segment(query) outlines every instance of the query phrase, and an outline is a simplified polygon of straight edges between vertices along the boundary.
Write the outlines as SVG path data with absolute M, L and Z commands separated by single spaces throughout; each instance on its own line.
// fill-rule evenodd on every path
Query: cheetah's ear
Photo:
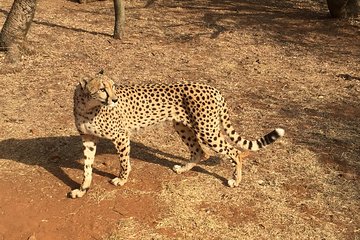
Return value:
M 101 69 L 98 73 L 98 75 L 104 75 L 104 69 Z
M 80 85 L 83 90 L 84 90 L 88 82 L 88 80 L 86 79 L 81 79 L 79 82 Z

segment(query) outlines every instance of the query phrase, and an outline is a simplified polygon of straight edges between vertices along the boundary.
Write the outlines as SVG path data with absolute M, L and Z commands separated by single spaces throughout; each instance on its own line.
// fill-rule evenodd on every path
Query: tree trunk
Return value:
M 114 29 L 114 33 L 113 37 L 116 39 L 122 39 L 124 35 L 125 23 L 125 5 L 123 0 L 114 0 L 115 21 Z
M 124 0 L 113 0 L 114 4 L 115 20 L 114 28 L 114 32 L 113 37 L 116 39 L 122 39 L 124 35 L 125 23 L 125 5 Z M 88 3 L 93 2 L 98 0 L 78 0 L 79 3 Z
M 327 3 L 331 16 L 335 18 L 340 18 L 355 17 L 359 15 L 360 11 L 360 0 L 327 0 Z
M 6 51 L 15 58 L 17 58 L 20 56 L 15 56 L 20 53 L 21 48 L 25 46 L 25 40 L 35 14 L 36 4 L 36 0 L 14 0 L 14 2 L 4 24 L 0 34 L 0 51 Z

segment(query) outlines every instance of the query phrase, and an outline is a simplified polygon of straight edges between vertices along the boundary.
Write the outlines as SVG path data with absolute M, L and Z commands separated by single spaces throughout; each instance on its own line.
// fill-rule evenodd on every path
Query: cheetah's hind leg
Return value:
M 174 127 L 177 133 L 178 133 L 182 140 L 188 147 L 190 151 L 191 155 L 190 161 L 184 165 L 183 166 L 179 165 L 174 165 L 173 169 L 176 173 L 180 174 L 186 172 L 190 170 L 200 162 L 200 161 L 209 157 L 203 150 L 199 143 L 198 142 L 196 137 L 193 131 L 182 123 L 174 121 Z

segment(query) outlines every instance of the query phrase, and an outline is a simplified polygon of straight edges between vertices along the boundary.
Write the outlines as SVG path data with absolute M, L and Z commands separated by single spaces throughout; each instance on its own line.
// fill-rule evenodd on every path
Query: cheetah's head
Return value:
M 80 81 L 80 85 L 84 93 L 89 96 L 91 103 L 91 105 L 103 105 L 112 107 L 116 106 L 118 99 L 116 95 L 115 86 L 114 82 L 108 77 L 104 75 L 100 74 L 97 74 L 94 78 L 90 79 L 84 79 Z

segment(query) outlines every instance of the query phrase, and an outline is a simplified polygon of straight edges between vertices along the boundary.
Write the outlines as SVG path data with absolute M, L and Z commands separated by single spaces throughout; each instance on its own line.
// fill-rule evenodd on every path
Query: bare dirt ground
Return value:
M 83 5 L 64 0 L 40 1 L 28 39 L 31 47 L 20 63 L 14 64 L 6 62 L 4 53 L 0 53 L 0 239 L 207 239 L 360 239 L 360 106 L 360 20 L 341 21 L 329 19 L 325 1 L 296 0 L 247 0 L 127 1 L 127 20 L 126 37 L 123 42 L 112 39 L 113 13 L 111 0 Z M 250 156 L 245 163 L 243 181 L 240 187 L 232 189 L 225 185 L 226 179 L 231 176 L 231 167 L 227 160 L 216 155 L 186 174 L 177 175 L 170 170 L 174 164 L 185 162 L 189 154 L 168 122 L 134 133 L 132 139 L 132 171 L 129 182 L 123 187 L 115 188 L 107 181 L 118 173 L 117 155 L 111 143 L 105 141 L 100 144 L 96 159 L 93 187 L 84 198 L 72 200 L 66 194 L 81 183 L 82 167 L 81 141 L 74 126 L 72 111 L 72 96 L 75 85 L 83 76 L 95 74 L 102 68 L 120 84 L 185 81 L 206 83 L 221 89 L 232 110 L 231 118 L 237 131 L 248 138 L 256 138 L 276 127 L 286 128 L 286 136 L 279 142 Z M 0 4 L 0 26 L 2 26 L 13 0 L 2 0 Z

